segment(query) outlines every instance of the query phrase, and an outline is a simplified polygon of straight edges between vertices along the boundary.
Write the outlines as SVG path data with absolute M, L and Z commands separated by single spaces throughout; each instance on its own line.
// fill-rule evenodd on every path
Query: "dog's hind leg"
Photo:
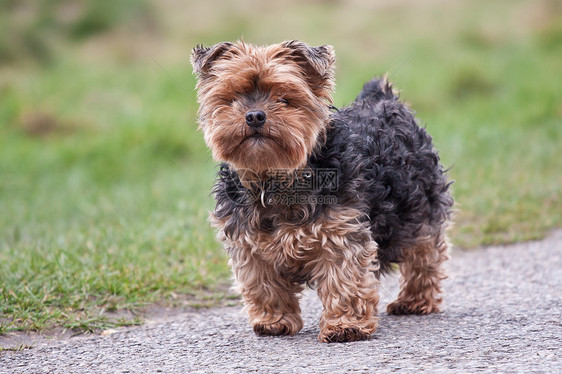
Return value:
M 435 237 L 425 238 L 409 248 L 406 248 L 403 252 L 402 261 L 399 266 L 401 274 L 400 284 L 401 288 L 397 299 L 387 306 L 387 310 L 388 314 L 400 315 L 409 314 L 427 314 L 440 311 L 439 304 L 443 301 L 440 296 L 441 290 L 440 282 L 447 277 L 442 268 L 442 263 L 448 259 L 447 251 L 448 249 L 448 244 L 444 234 L 440 232 Z

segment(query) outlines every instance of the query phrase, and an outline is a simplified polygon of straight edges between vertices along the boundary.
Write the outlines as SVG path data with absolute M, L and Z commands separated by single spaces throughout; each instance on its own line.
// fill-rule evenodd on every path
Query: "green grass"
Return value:
M 3 105 L 3 143 L 0 150 L 1 196 L 0 309 L 5 320 L 16 317 L 16 323 L 4 328 L 41 329 L 54 323 L 87 330 L 112 323 L 101 312 L 140 307 L 149 302 L 172 301 L 176 295 L 198 294 L 202 288 L 213 289 L 216 281 L 224 281 L 229 273 L 222 253 L 207 222 L 207 213 L 212 204 L 209 192 L 216 169 L 195 131 L 193 119 L 196 104 L 158 70 L 140 69 L 112 78 L 117 68 L 91 68 L 86 72 L 78 65 L 64 65 L 47 71 L 28 72 L 19 77 L 6 96 L 9 105 Z M 49 135 L 30 136 L 21 129 L 53 122 Z M 57 82 L 64 82 L 69 76 L 73 77 L 71 84 L 64 85 L 53 98 L 49 93 L 57 89 Z M 43 106 L 34 106 L 40 100 Z
M 353 7 L 336 3 L 254 4 L 251 0 L 219 7 L 218 2 L 189 3 L 179 10 L 152 3 L 154 31 L 141 33 L 118 30 L 79 42 L 60 42 L 46 66 L 25 60 L 0 67 L 0 334 L 14 330 L 39 330 L 60 326 L 81 331 L 94 331 L 111 326 L 141 323 L 133 314 L 152 304 L 200 305 L 225 296 L 221 292 L 230 275 L 225 257 L 206 219 L 213 202 L 209 194 L 216 169 L 195 125 L 194 81 L 188 61 L 189 49 L 198 42 L 210 43 L 240 38 L 257 44 L 297 38 L 313 44 L 333 43 L 338 57 L 336 105 L 341 106 L 353 100 L 363 82 L 386 71 L 433 136 L 445 166 L 450 166 L 458 212 L 450 235 L 455 245 L 464 248 L 538 238 L 562 223 L 562 42 L 562 11 L 556 1 L 501 1 L 491 3 L 476 1 L 374 6 L 366 1 Z M 254 7 L 262 17 L 251 17 Z

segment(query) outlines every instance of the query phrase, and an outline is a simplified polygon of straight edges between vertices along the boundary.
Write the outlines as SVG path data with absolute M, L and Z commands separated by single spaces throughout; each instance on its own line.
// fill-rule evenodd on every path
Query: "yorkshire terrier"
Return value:
M 299 296 L 305 284 L 316 287 L 323 306 L 319 338 L 321 342 L 346 342 L 367 339 L 376 330 L 379 276 L 398 264 L 401 274 L 399 296 L 386 307 L 389 314 L 426 314 L 439 311 L 441 282 L 446 277 L 441 264 L 448 258 L 446 232 L 453 203 L 444 169 L 425 129 L 419 126 L 412 111 L 398 98 L 385 78 L 367 82 L 351 106 L 338 110 L 332 106 L 335 55 L 332 46 L 311 47 L 297 40 L 261 47 L 240 42 L 222 43 L 209 47 L 198 46 L 192 50 L 191 62 L 198 77 L 199 123 L 214 158 L 221 163 L 214 190 L 216 206 L 211 218 L 228 253 L 238 289 L 241 293 L 254 331 L 258 335 L 294 335 L 303 328 L 303 321 L 300 315 Z

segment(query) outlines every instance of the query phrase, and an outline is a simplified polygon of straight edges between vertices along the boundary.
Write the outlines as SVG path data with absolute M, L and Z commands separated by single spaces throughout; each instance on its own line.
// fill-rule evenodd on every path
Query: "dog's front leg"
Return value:
M 364 228 L 346 222 L 333 231 L 328 233 L 324 241 L 323 250 L 316 269 L 314 278 L 318 286 L 318 293 L 324 308 L 321 318 L 319 340 L 323 342 L 347 342 L 367 339 L 376 329 L 378 322 L 377 314 L 378 294 L 378 281 L 374 275 L 377 245 L 371 240 L 368 232 L 361 235 Z M 346 228 L 352 230 L 348 235 Z
M 264 261 L 258 256 L 242 249 L 232 251 L 231 265 L 235 276 L 238 289 L 242 294 L 249 319 L 254 331 L 258 335 L 293 335 L 302 329 L 303 323 L 300 313 L 299 301 L 297 295 L 302 291 L 303 287 L 280 276 L 271 265 Z
M 325 269 L 324 276 L 320 278 L 318 285 L 318 293 L 324 307 L 320 323 L 320 331 L 319 340 L 323 342 L 347 342 L 367 339 L 376 329 L 378 324 L 377 311 L 377 306 L 379 299 L 378 292 L 378 283 L 373 273 L 364 268 L 344 262 L 340 263 L 328 263 L 324 265 Z

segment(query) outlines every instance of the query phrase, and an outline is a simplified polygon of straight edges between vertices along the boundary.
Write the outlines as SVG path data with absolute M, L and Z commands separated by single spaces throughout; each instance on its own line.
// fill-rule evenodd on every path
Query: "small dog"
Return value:
M 338 111 L 332 105 L 335 55 L 332 46 L 311 47 L 299 41 L 289 41 L 261 48 L 242 42 L 218 44 L 209 48 L 198 46 L 192 51 L 191 62 L 198 77 L 199 123 L 214 158 L 222 163 L 214 189 L 216 208 L 210 216 L 228 253 L 238 289 L 242 294 L 253 330 L 258 335 L 294 335 L 303 327 L 298 298 L 305 284 L 315 286 L 323 305 L 319 338 L 321 342 L 346 342 L 366 339 L 376 330 L 379 275 L 391 269 L 393 263 L 398 263 L 401 274 L 401 289 L 396 300 L 386 307 L 389 314 L 425 314 L 439 311 L 443 261 L 447 259 L 447 242 L 445 233 L 453 204 L 448 182 L 430 137 L 417 123 L 412 112 L 397 98 L 386 79 L 375 79 L 367 83 L 352 105 Z

